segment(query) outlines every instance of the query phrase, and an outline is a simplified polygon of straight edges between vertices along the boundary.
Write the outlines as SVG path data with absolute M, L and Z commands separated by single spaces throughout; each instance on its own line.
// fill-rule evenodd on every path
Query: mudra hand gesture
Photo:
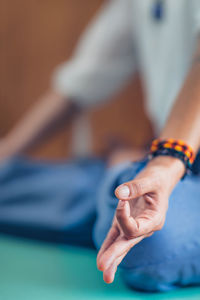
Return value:
M 97 256 L 97 266 L 103 273 L 104 280 L 107 284 L 113 282 L 116 271 L 118 266 L 129 251 L 133 247 L 143 239 L 150 236 L 156 231 L 161 229 L 164 225 L 168 204 L 168 199 L 173 188 L 184 172 L 184 167 L 181 161 L 170 157 L 157 157 L 148 164 L 144 170 L 142 170 L 134 180 L 125 183 L 119 186 L 115 191 L 116 196 L 119 200 L 111 228 Z

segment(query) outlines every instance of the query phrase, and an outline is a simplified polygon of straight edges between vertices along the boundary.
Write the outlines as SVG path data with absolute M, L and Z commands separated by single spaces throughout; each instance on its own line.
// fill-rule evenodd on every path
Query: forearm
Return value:
M 52 91 L 50 91 L 40 98 L 33 108 L 28 112 L 26 114 L 6 136 L 3 140 L 4 140 L 4 145 L 6 149 L 8 157 L 19 153 L 31 147 L 38 143 L 49 135 L 53 133 L 60 125 L 68 120 L 73 115 L 72 110 L 74 113 L 75 109 L 72 106 L 71 102 L 65 99 L 60 95 Z
M 180 139 L 184 141 L 193 148 L 193 149 L 196 154 L 200 146 L 200 69 L 199 54 L 200 52 L 198 48 L 194 58 L 194 62 L 187 76 L 183 86 L 175 102 L 168 120 L 164 128 L 159 137 L 161 140 L 169 138 Z M 170 189 L 174 187 L 184 174 L 185 170 L 184 164 L 178 159 L 173 157 L 165 156 L 155 158 L 148 163 L 148 168 L 152 168 L 158 170 L 160 174 L 163 173 L 163 174 L 170 173 L 171 175 L 171 180 L 169 175 L 168 177 L 171 188 Z
M 196 57 L 194 62 L 187 76 L 184 84 L 178 96 L 165 127 L 164 128 L 160 136 L 161 139 L 170 138 L 180 139 L 185 141 L 187 143 L 194 149 L 195 153 L 197 152 L 200 146 L 200 62 L 196 61 Z

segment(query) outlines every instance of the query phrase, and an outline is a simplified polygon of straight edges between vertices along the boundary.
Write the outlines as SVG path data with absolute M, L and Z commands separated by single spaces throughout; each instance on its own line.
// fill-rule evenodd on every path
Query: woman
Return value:
M 1 143 L 0 154 L 1 159 L 10 158 L 30 146 L 52 127 L 52 123 L 69 113 L 71 109 L 76 113 L 84 107 L 88 107 L 109 96 L 121 86 L 137 68 L 142 74 L 147 96 L 147 107 L 159 139 L 152 144 L 152 155 L 150 160 L 133 165 L 122 164 L 107 171 L 104 182 L 98 187 L 98 180 L 91 185 L 91 191 L 98 189 L 97 219 L 94 229 L 94 237 L 97 247 L 101 246 L 97 259 L 98 268 L 103 272 L 105 282 L 112 282 L 118 266 L 123 259 L 123 275 L 128 284 L 135 288 L 150 291 L 168 290 L 180 286 L 200 283 L 200 242 L 198 233 L 200 229 L 198 219 L 200 200 L 199 177 L 189 176 L 180 182 L 184 175 L 191 167 L 200 145 L 200 46 L 197 36 L 199 24 L 195 17 L 198 17 L 199 6 L 198 1 L 148 1 L 113 0 L 108 2 L 103 8 L 99 16 L 85 34 L 73 59 L 57 70 L 53 82 L 53 91 L 47 93 L 38 104 L 8 135 Z M 119 200 L 118 205 L 113 193 L 116 186 L 115 194 Z M 69 236 L 75 233 L 68 231 Z

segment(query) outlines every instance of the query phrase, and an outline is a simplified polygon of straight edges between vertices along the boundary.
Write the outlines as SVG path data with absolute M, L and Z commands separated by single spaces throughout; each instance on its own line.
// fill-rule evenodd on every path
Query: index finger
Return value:
M 97 266 L 99 270 L 101 270 L 100 259 L 102 255 L 110 246 L 116 239 L 119 235 L 119 231 L 117 227 L 114 225 L 113 224 L 107 235 L 98 253 L 97 258 Z
M 116 239 L 116 241 L 108 247 L 106 251 L 102 254 L 100 264 L 101 262 L 101 269 L 102 271 L 106 271 L 112 264 L 116 262 L 116 260 L 122 256 L 127 254 L 129 250 L 143 239 L 145 238 L 145 236 L 142 236 L 129 240 L 124 237 L 119 237 L 121 238 Z
M 137 224 L 133 217 L 130 214 L 130 206 L 128 202 L 129 201 L 125 201 L 119 200 L 119 202 L 116 211 L 116 217 L 119 224 L 125 236 L 130 239 L 135 237 L 137 229 Z

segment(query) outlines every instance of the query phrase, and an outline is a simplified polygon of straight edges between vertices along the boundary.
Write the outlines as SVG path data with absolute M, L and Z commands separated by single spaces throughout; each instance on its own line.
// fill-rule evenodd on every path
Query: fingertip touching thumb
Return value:
M 152 187 L 149 186 L 149 181 L 145 179 L 136 179 L 138 180 L 133 180 L 129 182 L 127 182 L 121 185 L 116 188 L 115 193 L 116 197 L 121 200 L 130 200 L 141 196 L 150 191 Z
M 116 197 L 119 199 L 125 199 L 129 198 L 129 197 L 131 193 L 130 189 L 128 185 L 123 184 L 116 188 L 115 193 Z

